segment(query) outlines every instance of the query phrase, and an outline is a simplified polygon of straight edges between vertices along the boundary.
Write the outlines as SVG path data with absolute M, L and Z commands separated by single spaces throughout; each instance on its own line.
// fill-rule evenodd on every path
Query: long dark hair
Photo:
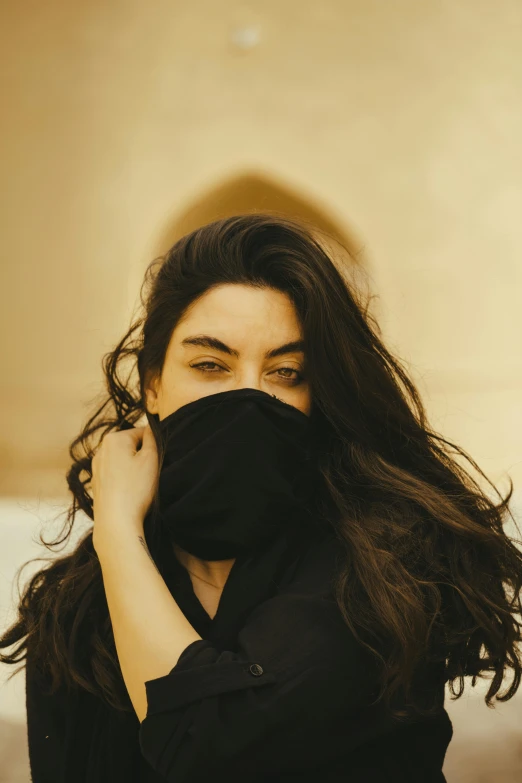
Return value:
M 501 687 L 506 668 L 514 669 L 513 683 L 498 700 L 506 701 L 514 696 L 521 680 L 520 633 L 522 554 L 503 528 L 514 485 L 504 499 L 468 454 L 430 429 L 419 394 L 399 360 L 384 347 L 377 324 L 357 286 L 353 286 L 309 224 L 271 212 L 238 215 L 212 222 L 179 239 L 166 255 L 149 264 L 141 291 L 142 314 L 103 362 L 108 392 L 69 449 L 73 463 L 66 477 L 73 499 L 67 514 L 65 535 L 46 547 L 57 546 L 69 537 L 78 510 L 93 518 L 89 486 L 93 453 L 106 432 L 135 425 L 146 412 L 144 390 L 150 373 L 161 372 L 172 331 L 189 306 L 212 287 L 224 283 L 266 286 L 289 295 L 302 324 L 317 433 L 320 473 L 330 523 L 346 552 L 345 565 L 335 579 L 335 597 L 346 624 L 380 664 L 381 694 L 389 705 L 400 691 L 414 709 L 425 710 L 409 691 L 418 667 L 426 660 L 441 664 L 454 698 L 462 696 L 465 675 L 475 679 L 484 672 L 495 672 L 485 699 L 489 707 Z M 15 663 L 30 655 L 40 670 L 47 672 L 52 694 L 61 685 L 84 688 L 121 710 L 132 709 L 119 667 L 99 563 L 88 530 L 72 553 L 54 560 L 31 578 L 19 604 L 17 620 L 0 639 L 1 649 L 19 643 L 14 652 L 0 656 L 2 663 Z M 496 505 L 457 459 L 460 454 L 491 486 L 500 500 Z M 155 418 L 146 415 L 158 442 Z M 154 552 L 153 530 L 145 531 Z

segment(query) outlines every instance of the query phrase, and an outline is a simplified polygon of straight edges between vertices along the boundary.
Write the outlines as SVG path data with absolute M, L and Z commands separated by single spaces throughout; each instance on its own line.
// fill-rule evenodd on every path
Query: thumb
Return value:
M 146 447 L 155 446 L 155 438 L 151 428 L 149 424 L 145 424 L 143 431 L 143 446 Z

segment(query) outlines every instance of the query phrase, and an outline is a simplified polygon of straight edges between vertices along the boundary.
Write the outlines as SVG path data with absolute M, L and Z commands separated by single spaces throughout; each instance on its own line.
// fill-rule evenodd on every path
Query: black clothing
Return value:
M 323 532 L 315 538 L 304 538 L 302 546 L 273 583 L 269 596 L 248 613 L 233 644 L 227 639 L 227 618 L 233 617 L 241 570 L 230 570 L 216 616 L 212 620 L 196 597 L 188 571 L 172 556 L 164 578 L 179 606 L 203 639 L 189 644 L 169 674 L 145 683 L 149 710 L 141 725 L 134 712 L 123 715 L 83 690 L 72 697 L 44 697 L 29 655 L 27 663 L 27 710 L 29 750 L 33 783 L 208 783 L 209 779 L 256 783 L 335 783 L 445 783 L 442 766 L 453 728 L 444 706 L 444 677 L 440 666 L 431 666 L 422 680 L 423 687 L 439 696 L 440 716 L 408 725 L 395 723 L 380 706 L 367 706 L 377 692 L 373 661 L 349 631 L 331 594 L 331 578 L 339 563 L 340 543 Z
M 314 517 L 313 506 L 320 493 L 316 491 L 315 481 L 318 477 L 313 434 L 314 419 L 297 408 L 257 389 L 241 388 L 204 396 L 182 406 L 161 420 L 153 413 L 158 433 L 158 450 L 162 455 L 158 492 L 160 515 L 154 526 L 164 538 L 170 538 L 184 550 L 201 559 L 212 561 L 231 559 L 246 554 L 261 554 L 265 545 L 281 534 L 288 525 L 298 522 L 302 527 L 306 516 Z

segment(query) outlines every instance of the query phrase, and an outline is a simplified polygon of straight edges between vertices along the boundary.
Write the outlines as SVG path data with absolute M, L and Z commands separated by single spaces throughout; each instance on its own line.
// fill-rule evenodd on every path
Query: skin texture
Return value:
M 146 389 L 147 407 L 150 413 L 156 413 L 163 419 L 185 404 L 208 395 L 235 389 L 252 388 L 272 394 L 309 415 L 311 407 L 311 398 L 303 351 L 296 351 L 270 359 L 264 358 L 267 351 L 302 338 L 302 332 L 293 304 L 286 294 L 272 289 L 257 289 L 246 285 L 230 284 L 222 285 L 207 292 L 193 305 L 173 331 L 169 344 L 161 376 L 151 379 Z M 195 591 L 204 607 L 211 616 L 215 614 L 221 593 L 235 559 L 214 562 L 201 560 L 176 545 L 174 549 L 176 557 L 189 570 Z M 202 335 L 216 337 L 240 355 L 234 356 L 212 348 L 181 344 L 185 338 Z M 212 363 L 199 368 L 193 366 L 204 362 Z

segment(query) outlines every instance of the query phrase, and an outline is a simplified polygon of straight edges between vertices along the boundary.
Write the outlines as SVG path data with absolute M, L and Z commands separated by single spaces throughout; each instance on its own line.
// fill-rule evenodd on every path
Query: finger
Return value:
M 137 427 L 132 427 L 131 429 L 120 431 L 120 435 L 121 434 L 125 433 L 134 443 L 141 442 L 143 436 L 143 432 L 144 428 L 141 426 Z
M 114 431 L 108 434 L 106 438 L 111 441 L 116 449 L 123 447 L 126 450 L 131 448 L 135 454 L 140 450 L 143 436 L 142 429 L 141 427 L 134 427 L 127 429 Z
M 129 433 L 132 439 L 132 443 L 137 453 L 138 453 L 148 446 L 155 443 L 154 437 L 148 424 L 144 426 L 138 426 L 134 427 L 130 430 L 124 431 Z
M 149 424 L 146 424 L 143 429 L 143 447 L 155 447 L 156 443 L 154 435 L 151 428 Z

